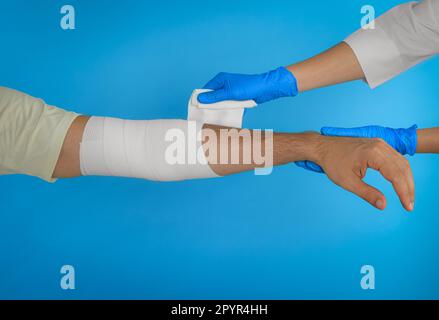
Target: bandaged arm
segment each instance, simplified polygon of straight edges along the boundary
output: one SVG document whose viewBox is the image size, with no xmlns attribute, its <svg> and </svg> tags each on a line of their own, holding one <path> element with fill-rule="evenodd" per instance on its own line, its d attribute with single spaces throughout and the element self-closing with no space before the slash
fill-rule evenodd
<svg viewBox="0 0 439 320">
<path fill-rule="evenodd" d="M 138 178 L 159 181 L 174 181 L 201 178 L 211 178 L 266 167 L 289 163 L 308 156 L 317 143 L 317 134 L 313 133 L 291 134 L 257 130 L 240 129 L 204 124 L 194 121 L 164 119 L 160 120 L 128 120 L 112 118 L 80 116 L 76 119 L 68 133 L 53 177 L 64 178 L 85 175 L 118 176 Z"/>
<path fill-rule="evenodd" d="M 190 179 L 215 177 L 309 158 L 305 153 L 310 151 L 313 144 L 306 134 L 285 134 L 268 132 L 271 138 L 267 139 L 266 132 L 213 126 L 194 121 L 178 120 L 129 120 L 101 117 L 87 117 L 52 106 L 39 99 L 16 90 L 0 87 L 0 174 L 22 174 L 36 176 L 52 183 L 58 178 L 63 178 L 87 175 L 123 176 L 162 181 L 172 181 Z M 226 136 L 216 142 L 212 136 Z"/>
</svg>

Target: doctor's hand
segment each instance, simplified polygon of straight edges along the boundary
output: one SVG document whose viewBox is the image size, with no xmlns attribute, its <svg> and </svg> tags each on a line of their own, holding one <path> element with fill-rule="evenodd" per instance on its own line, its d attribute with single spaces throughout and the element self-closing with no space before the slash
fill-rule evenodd
<svg viewBox="0 0 439 320">
<path fill-rule="evenodd" d="M 253 100 L 258 104 L 262 103 L 282 97 L 297 96 L 298 92 L 296 80 L 292 73 L 282 66 L 272 71 L 263 74 L 251 75 L 227 73 L 220 73 L 207 83 L 203 88 L 214 90 L 209 92 L 203 93 L 198 96 L 198 102 L 205 104 L 215 103 L 225 100 Z"/>
<path fill-rule="evenodd" d="M 417 126 L 414 125 L 407 129 L 401 128 L 396 129 L 373 125 L 361 127 L 351 128 L 323 127 L 321 130 L 321 134 L 327 136 L 349 137 L 362 138 L 381 138 L 393 148 L 402 155 L 413 155 L 416 153 L 417 145 Z M 315 163 L 308 161 L 300 161 L 295 163 L 296 165 L 305 169 L 316 172 L 324 173 L 323 169 Z"/>
<path fill-rule="evenodd" d="M 357 195 L 375 207 L 381 210 L 385 209 L 386 205 L 386 198 L 380 191 L 362 181 L 366 174 L 367 169 L 371 168 L 380 172 L 380 174 L 392 184 L 404 208 L 409 211 L 413 211 L 415 194 L 414 182 L 411 169 L 408 160 L 397 152 L 394 149 L 381 139 L 372 139 L 337 137 L 330 137 L 320 136 L 321 141 L 318 145 L 313 161 L 320 166 L 321 166 L 331 181 L 345 189 Z"/>
</svg>

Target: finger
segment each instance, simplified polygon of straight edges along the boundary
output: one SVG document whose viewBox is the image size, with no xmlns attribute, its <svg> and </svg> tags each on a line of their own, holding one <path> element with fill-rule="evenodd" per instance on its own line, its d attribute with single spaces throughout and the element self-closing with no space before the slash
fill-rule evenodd
<svg viewBox="0 0 439 320">
<path fill-rule="evenodd" d="M 411 210 L 414 210 L 415 200 L 415 185 L 414 180 L 413 173 L 410 167 L 409 174 L 409 191 L 411 199 L 411 205 L 410 203 Z"/>
<path fill-rule="evenodd" d="M 408 210 L 411 211 L 414 209 L 415 196 L 415 187 L 413 175 L 409 162 L 406 158 L 402 157 L 401 157 L 399 161 L 395 162 L 398 166 L 402 176 L 404 176 L 405 179 L 407 184 L 408 193 L 408 197 L 410 201 L 409 205 Z"/>
<path fill-rule="evenodd" d="M 219 73 L 207 83 L 205 85 L 202 89 L 218 90 L 222 88 L 223 88 L 224 84 L 225 74 L 223 73 Z"/>
<path fill-rule="evenodd" d="M 321 134 L 327 136 L 333 136 L 354 137 L 370 137 L 369 134 L 368 130 L 367 129 L 366 131 L 364 127 L 354 128 L 349 128 L 329 127 L 322 127 L 321 130 Z"/>
<path fill-rule="evenodd" d="M 207 104 L 215 103 L 221 101 L 230 99 L 226 90 L 225 89 L 221 89 L 215 91 L 205 92 L 198 95 L 198 100 L 200 103 Z"/>
<path fill-rule="evenodd" d="M 398 157 L 394 157 L 382 158 L 385 159 L 380 161 L 374 169 L 378 170 L 383 176 L 387 180 L 392 183 L 392 185 L 400 200 L 404 208 L 409 211 L 412 211 L 414 206 L 414 185 L 413 176 L 409 164 L 403 164 L 402 161 L 407 161 L 399 155 L 397 155 L 403 159 L 399 159 Z"/>
<path fill-rule="evenodd" d="M 384 210 L 387 204 L 385 196 L 378 190 L 362 181 L 358 176 L 353 175 L 342 184 L 340 186 L 353 193 L 360 197 L 371 204 L 373 206 L 380 210 Z"/>
<path fill-rule="evenodd" d="M 397 178 L 392 181 L 392 185 L 399 198 L 401 203 L 406 210 L 408 211 L 412 211 L 413 209 L 413 203 L 411 199 L 410 193 L 407 182 L 402 180 L 405 180 L 405 178 Z"/>
</svg>

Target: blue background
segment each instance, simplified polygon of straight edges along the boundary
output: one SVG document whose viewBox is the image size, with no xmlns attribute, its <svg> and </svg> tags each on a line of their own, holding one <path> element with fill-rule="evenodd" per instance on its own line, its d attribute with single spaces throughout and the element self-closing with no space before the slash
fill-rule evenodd
<svg viewBox="0 0 439 320">
<path fill-rule="evenodd" d="M 417 155 L 411 159 L 416 185 L 416 208 L 412 214 L 404 211 L 389 184 L 371 171 L 366 180 L 381 189 L 388 198 L 388 208 L 381 213 L 359 199 L 331 183 L 324 175 L 310 173 L 291 165 L 276 168 L 270 176 L 254 176 L 251 172 L 219 179 L 173 183 L 158 183 L 132 179 L 89 177 L 60 181 L 53 185 L 25 175 L 0 177 L 0 298 L 54 298 L 59 299 L 96 298 L 244 298 L 279 299 L 306 298 L 439 298 L 437 196 L 439 156 Z M 184 118 L 189 94 L 220 71 L 258 73 L 307 58 L 337 43 L 360 26 L 362 0 L 326 1 L 131 1 L 106 2 L 96 0 L 70 1 L 76 8 L 76 31 L 63 31 L 59 25 L 63 1 L 15 1 L 0 1 L 0 84 L 43 98 L 49 103 L 81 113 L 137 119 Z M 353 126 L 374 124 L 407 128 L 415 122 L 422 127 L 437 126 L 439 92 L 437 82 L 439 62 L 436 58 L 425 63 L 373 91 L 360 81 L 305 93 L 293 99 L 283 99 L 263 105 L 247 113 L 244 126 L 294 132 L 319 128 L 324 125 Z M 60 288 L 60 267 L 66 264 L 74 265 L 76 272 L 76 290 L 66 292 Z M 376 273 L 376 289 L 365 291 L 360 288 L 360 267 L 366 264 L 374 265 Z M 374 5 L 378 15 L 400 2 L 396 0 L 374 0 L 367 3 Z"/>
</svg>

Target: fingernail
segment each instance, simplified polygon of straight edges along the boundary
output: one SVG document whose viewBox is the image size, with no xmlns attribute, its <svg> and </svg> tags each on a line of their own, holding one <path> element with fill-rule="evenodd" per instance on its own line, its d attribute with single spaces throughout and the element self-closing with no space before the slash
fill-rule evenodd
<svg viewBox="0 0 439 320">
<path fill-rule="evenodd" d="M 409 210 L 412 211 L 414 208 L 414 202 L 411 202 L 409 206 Z"/>
<path fill-rule="evenodd" d="M 382 200 L 377 200 L 376 203 L 376 207 L 381 210 L 385 209 L 384 208 L 384 204 Z"/>
</svg>

